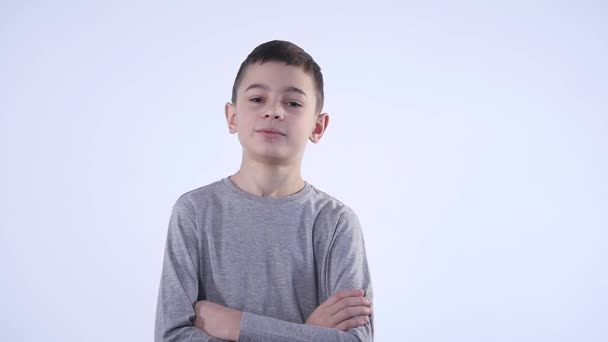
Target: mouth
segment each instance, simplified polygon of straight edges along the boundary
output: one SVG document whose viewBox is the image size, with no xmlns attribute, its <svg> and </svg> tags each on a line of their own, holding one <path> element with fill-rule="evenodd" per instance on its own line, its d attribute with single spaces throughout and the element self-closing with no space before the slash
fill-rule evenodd
<svg viewBox="0 0 608 342">
<path fill-rule="evenodd" d="M 271 128 L 266 128 L 264 129 L 260 129 L 255 131 L 266 136 L 283 136 L 287 135 L 283 132 L 279 130 Z"/>
</svg>

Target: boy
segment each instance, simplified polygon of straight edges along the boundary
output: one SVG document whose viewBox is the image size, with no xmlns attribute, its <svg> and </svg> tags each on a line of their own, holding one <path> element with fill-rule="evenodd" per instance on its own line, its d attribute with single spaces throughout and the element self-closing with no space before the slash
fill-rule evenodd
<svg viewBox="0 0 608 342">
<path fill-rule="evenodd" d="M 232 93 L 232 103 L 225 104 L 225 114 L 230 134 L 237 134 L 243 149 L 240 169 L 233 175 L 184 194 L 175 202 L 169 224 L 156 314 L 155 341 L 373 341 L 373 322 L 371 314 L 372 288 L 361 229 L 356 215 L 349 207 L 303 180 L 301 176 L 301 164 L 307 140 L 318 143 L 328 126 L 329 115 L 321 112 L 323 104 L 323 80 L 319 65 L 303 50 L 290 42 L 274 40 L 260 45 L 251 52 L 238 71 Z"/>
</svg>

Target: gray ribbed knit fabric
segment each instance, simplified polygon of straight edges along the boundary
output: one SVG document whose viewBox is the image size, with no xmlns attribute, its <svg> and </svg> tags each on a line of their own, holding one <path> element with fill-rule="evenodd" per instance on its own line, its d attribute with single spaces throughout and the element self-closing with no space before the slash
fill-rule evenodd
<svg viewBox="0 0 608 342">
<path fill-rule="evenodd" d="M 336 199 L 307 183 L 301 191 L 286 197 L 277 198 L 257 196 L 241 190 L 228 177 L 184 194 L 176 201 L 170 218 L 156 312 L 155 341 L 219 341 L 193 325 L 195 301 L 204 299 L 243 311 L 239 341 L 373 341 L 373 316 L 368 324 L 345 332 L 338 330 L 303 324 L 316 307 L 338 291 L 351 288 L 362 288 L 370 300 L 373 296 L 372 287 L 361 228 L 357 217 L 351 209 Z"/>
</svg>

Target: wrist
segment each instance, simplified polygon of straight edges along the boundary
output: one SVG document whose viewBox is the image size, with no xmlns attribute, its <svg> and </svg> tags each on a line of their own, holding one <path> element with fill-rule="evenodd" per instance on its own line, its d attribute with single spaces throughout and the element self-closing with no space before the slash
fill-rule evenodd
<svg viewBox="0 0 608 342">
<path fill-rule="evenodd" d="M 233 310 L 232 317 L 232 321 L 233 323 L 232 328 L 232 332 L 231 336 L 232 336 L 234 341 L 238 341 L 240 336 L 240 325 L 242 318 L 243 313 L 242 312 L 237 310 Z"/>
</svg>

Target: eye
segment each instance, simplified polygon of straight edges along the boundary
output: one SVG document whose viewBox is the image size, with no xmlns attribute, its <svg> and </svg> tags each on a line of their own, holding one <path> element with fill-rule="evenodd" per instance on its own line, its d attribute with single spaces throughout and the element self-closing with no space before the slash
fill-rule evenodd
<svg viewBox="0 0 608 342">
<path fill-rule="evenodd" d="M 293 101 L 288 101 L 287 104 L 292 107 L 301 107 L 302 105 L 300 103 Z"/>
<path fill-rule="evenodd" d="M 255 97 L 248 100 L 251 102 L 258 103 L 260 103 L 264 100 L 260 97 Z"/>
</svg>

